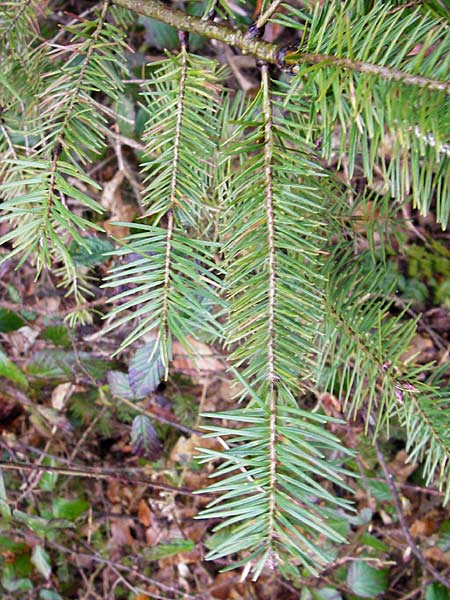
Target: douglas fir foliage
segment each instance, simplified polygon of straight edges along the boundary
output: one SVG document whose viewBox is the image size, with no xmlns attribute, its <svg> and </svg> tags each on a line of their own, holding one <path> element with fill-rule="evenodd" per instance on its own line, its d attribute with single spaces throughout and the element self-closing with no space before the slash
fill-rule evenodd
<svg viewBox="0 0 450 600">
<path fill-rule="evenodd" d="M 347 463 L 352 454 L 330 431 L 330 418 L 301 404 L 305 392 L 332 392 L 341 400 L 347 418 L 364 418 L 368 432 L 386 430 L 393 418 L 405 428 L 411 460 L 423 461 L 427 482 L 435 481 L 450 498 L 450 395 L 431 366 L 420 368 L 402 358 L 415 330 L 415 323 L 392 311 L 392 295 L 381 262 L 374 257 L 375 233 L 378 258 L 395 228 L 398 205 L 409 202 L 424 215 L 432 208 L 444 228 L 449 214 L 449 104 L 450 30 L 445 11 L 438 0 L 404 4 L 355 0 L 344 2 L 294 2 L 279 9 L 280 1 L 263 1 L 260 17 L 247 33 L 230 28 L 236 6 L 224 0 L 204 4 L 204 17 L 187 17 L 154 0 L 105 0 L 94 4 L 57 34 L 45 25 L 54 2 L 16 0 L 0 4 L 0 174 L 2 242 L 8 257 L 35 262 L 37 275 L 48 268 L 81 308 L 74 321 L 90 318 L 83 306 L 92 294 L 92 274 L 80 269 L 71 251 L 72 244 L 90 251 L 93 235 L 101 236 L 101 207 L 91 195 L 99 186 L 88 173 L 117 131 L 117 107 L 132 76 L 126 35 L 140 13 L 185 30 L 236 46 L 259 59 L 260 89 L 246 98 L 225 86 L 226 72 L 215 60 L 190 54 L 187 33 L 179 32 L 180 50 L 149 66 L 138 97 L 147 119 L 138 157 L 144 190 L 140 215 L 111 256 L 112 268 L 104 284 L 114 306 L 108 327 L 126 331 L 121 347 L 154 337 L 148 364 L 169 373 L 174 339 L 191 351 L 193 339 L 221 345 L 235 380 L 239 408 L 213 416 L 208 435 L 221 437 L 223 452 L 204 450 L 200 460 L 216 462 L 218 480 L 208 489 L 219 494 L 202 515 L 220 520 L 211 542 L 211 559 L 241 552 L 256 578 L 265 566 L 275 565 L 289 577 L 302 567 L 315 574 L 331 559 L 335 542 L 343 542 L 336 507 L 352 508 L 338 496 L 348 478 Z M 358 168 L 373 188 L 375 172 L 384 189 L 349 203 L 330 169 L 322 167 L 328 162 L 344 168 L 347 183 Z M 260 39 L 268 20 L 281 24 L 291 44 L 284 48 Z M 361 232 L 354 220 L 360 206 L 374 215 L 378 226 Z M 367 251 L 353 251 L 364 234 Z"/>
</svg>

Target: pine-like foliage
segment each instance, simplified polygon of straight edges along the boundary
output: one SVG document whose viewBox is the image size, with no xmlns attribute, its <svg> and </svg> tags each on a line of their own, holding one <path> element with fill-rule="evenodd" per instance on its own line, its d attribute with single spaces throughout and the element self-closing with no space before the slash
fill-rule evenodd
<svg viewBox="0 0 450 600">
<path fill-rule="evenodd" d="M 69 242 L 74 241 L 88 249 L 81 232 L 99 229 L 93 216 L 86 218 L 83 213 L 88 210 L 98 214 L 103 210 L 86 190 L 88 186 L 95 190 L 99 186 L 83 171 L 83 166 L 104 149 L 105 143 L 102 131 L 106 124 L 99 101 L 94 96 L 103 93 L 114 101 L 122 87 L 121 77 L 126 71 L 123 55 L 123 32 L 106 20 L 110 2 L 105 1 L 97 18 L 66 29 L 71 39 L 69 45 L 46 44 L 44 62 L 47 71 L 40 73 L 40 85 L 31 99 L 26 115 L 28 129 L 21 144 L 10 150 L 4 162 L 4 178 L 0 188 L 6 199 L 2 206 L 1 222 L 12 222 L 15 226 L 0 239 L 0 243 L 12 242 L 14 248 L 9 256 L 19 255 L 22 262 L 30 256 L 36 261 L 38 275 L 44 266 L 48 267 L 57 262 L 61 264 L 62 283 L 81 305 L 89 291 L 87 282 L 78 270 L 68 250 Z M 10 106 L 10 112 L 14 113 L 15 105 Z M 81 210 L 72 210 L 75 203 Z M 76 187 L 70 180 L 80 182 Z"/>
<path fill-rule="evenodd" d="M 363 409 L 367 426 L 388 427 L 390 418 L 397 417 L 407 431 L 407 442 L 412 458 L 425 459 L 424 472 L 429 484 L 436 475 L 439 483 L 445 491 L 446 502 L 450 496 L 450 449 L 449 420 L 447 409 L 449 389 L 434 377 L 426 377 L 429 367 L 419 367 L 404 360 L 403 356 L 415 332 L 415 322 L 406 320 L 403 312 L 392 318 L 390 310 L 393 305 L 393 286 L 386 285 L 386 273 L 380 266 L 376 273 L 368 267 L 363 253 L 359 259 L 353 258 L 349 270 L 350 252 L 342 252 L 338 247 L 327 265 L 330 272 L 325 299 L 324 337 L 326 341 L 320 387 L 334 393 L 343 400 L 345 412 L 350 416 L 355 416 Z"/>
<path fill-rule="evenodd" d="M 404 426 L 410 459 L 422 462 L 427 483 L 437 483 L 450 499 L 448 389 L 432 365 L 418 366 L 404 357 L 417 325 L 393 308 L 392 290 L 373 254 L 395 230 L 398 204 L 410 202 L 425 215 L 432 208 L 444 228 L 449 215 L 449 27 L 439 3 L 405 4 L 352 0 L 287 6 L 274 18 L 279 2 L 263 2 L 262 16 L 282 24 L 298 41 L 277 56 L 293 73 L 272 72 L 266 63 L 260 65 L 260 86 L 253 98 L 237 97 L 225 87 L 226 75 L 214 60 L 190 54 L 186 34 L 180 34 L 180 50 L 145 68 L 139 103 L 146 120 L 138 161 L 144 190 L 139 219 L 126 224 L 131 234 L 111 254 L 112 268 L 104 283 L 113 304 L 106 332 L 116 328 L 124 336 L 116 351 L 141 340 L 152 344 L 147 366 L 155 365 L 168 377 L 174 339 L 194 354 L 195 339 L 221 346 L 236 385 L 236 405 L 219 414 L 205 414 L 209 437 L 218 437 L 223 450 L 202 450 L 200 461 L 214 461 L 216 468 L 209 491 L 218 495 L 201 516 L 220 520 L 211 541 L 210 559 L 240 553 L 255 579 L 267 565 L 295 578 L 300 570 L 316 574 L 336 553 L 336 544 L 343 542 L 336 508 L 351 510 L 345 483 L 352 454 L 331 430 L 337 424 L 318 407 L 308 411 L 304 396 L 328 390 L 342 402 L 344 419 L 361 418 L 378 436 L 393 420 Z M 89 252 L 86 231 L 100 232 L 99 186 L 89 175 L 89 166 L 107 151 L 106 134 L 121 120 L 114 112 L 125 81 L 130 79 L 125 39 L 131 14 L 104 0 L 43 42 L 38 27 L 46 18 L 45 2 L 0 2 L 0 144 L 1 242 L 15 262 L 34 261 L 38 275 L 47 267 L 79 305 L 90 293 L 89 275 L 80 270 L 69 249 L 74 241 Z M 348 209 L 342 189 L 325 167 L 325 160 L 343 168 L 347 186 L 358 168 L 371 187 L 382 178 L 381 200 L 365 196 Z M 236 17 L 240 7 L 223 0 L 206 4 L 204 18 L 216 12 L 222 20 Z M 353 216 L 361 204 L 365 212 L 374 205 L 362 232 Z M 349 246 L 360 238 L 369 239 L 371 258 Z M 250 54 L 255 48 L 255 27 L 247 35 Z M 231 43 L 246 44 L 238 35 L 229 32 Z M 116 5 L 133 6 L 132 0 L 116 0 Z"/>
<path fill-rule="evenodd" d="M 329 459 L 329 452 L 339 450 L 338 440 L 316 425 L 327 421 L 322 417 L 299 410 L 294 395 L 302 379 L 314 378 L 317 361 L 316 340 L 323 307 L 318 291 L 323 287 L 321 249 L 324 244 L 324 216 L 328 203 L 316 179 L 323 174 L 308 154 L 296 144 L 300 130 L 288 113 L 278 111 L 273 99 L 268 70 L 266 65 L 262 70 L 261 89 L 238 123 L 232 136 L 225 143 L 229 174 L 225 181 L 224 251 L 226 258 L 226 294 L 229 314 L 226 329 L 231 361 L 245 383 L 243 397 L 250 394 L 248 408 L 214 416 L 248 424 L 237 432 L 232 428 L 212 427 L 213 431 L 223 436 L 230 436 L 231 449 L 226 453 L 207 451 L 207 459 L 225 457 L 225 461 L 217 472 L 217 476 L 232 472 L 231 476 L 208 489 L 225 493 L 204 513 L 204 517 L 220 517 L 222 522 L 218 529 L 238 523 L 225 539 L 221 538 L 209 556 L 216 558 L 244 549 L 250 551 L 256 578 L 266 563 L 276 564 L 287 573 L 292 557 L 313 570 L 316 564 L 326 564 L 328 558 L 325 550 L 306 537 L 306 533 L 324 536 L 333 541 L 344 541 L 326 520 L 334 513 L 324 505 L 345 504 L 313 480 L 312 473 L 321 473 L 335 484 L 341 483 L 342 467 Z"/>
<path fill-rule="evenodd" d="M 200 239 L 199 232 L 208 217 L 208 196 L 212 175 L 212 161 L 216 148 L 217 105 L 219 98 L 217 66 L 209 60 L 190 56 L 184 44 L 181 53 L 155 66 L 155 78 L 142 93 L 148 112 L 148 120 L 144 139 L 146 143 L 142 168 L 146 175 L 144 203 L 148 224 L 131 224 L 135 230 L 119 253 L 124 259 L 122 264 L 113 269 L 107 286 L 130 285 L 134 286 L 113 296 L 112 301 L 127 299 L 114 310 L 113 315 L 128 311 L 114 322 L 114 326 L 133 320 L 134 328 L 124 341 L 123 347 L 156 329 L 158 341 L 155 352 L 159 352 L 167 370 L 172 354 L 171 349 L 173 337 L 187 344 L 188 336 L 198 337 L 200 331 L 217 337 L 219 326 L 214 314 L 221 282 L 214 260 L 215 244 L 206 237 Z"/>
<path fill-rule="evenodd" d="M 450 28 L 418 7 L 407 11 L 383 3 L 350 2 L 326 2 L 323 7 L 318 4 L 313 14 L 292 8 L 279 21 L 298 30 L 301 38 L 299 51 L 313 56 L 324 55 L 331 57 L 329 61 L 301 65 L 291 85 L 291 96 L 304 101 L 303 123 L 308 130 L 308 137 L 314 140 L 328 159 L 335 154 L 346 159 L 350 177 L 354 171 L 356 157 L 361 156 L 365 175 L 371 183 L 375 172 L 381 172 L 392 196 L 401 200 L 412 194 L 413 204 L 425 215 L 435 197 L 437 218 L 445 227 L 450 209 L 449 198 L 450 120 L 449 85 L 446 81 L 450 67 Z"/>
</svg>

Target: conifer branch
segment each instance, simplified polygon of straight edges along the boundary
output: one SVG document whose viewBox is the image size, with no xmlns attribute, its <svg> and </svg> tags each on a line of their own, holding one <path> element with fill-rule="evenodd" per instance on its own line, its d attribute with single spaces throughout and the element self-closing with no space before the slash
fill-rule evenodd
<svg viewBox="0 0 450 600">
<path fill-rule="evenodd" d="M 262 98 L 264 118 L 264 163 L 268 254 L 268 317 L 267 321 L 268 335 L 268 378 L 269 384 L 268 397 L 270 418 L 269 425 L 270 436 L 269 441 L 270 464 L 269 485 L 269 513 L 268 520 L 270 556 L 270 562 L 275 563 L 273 556 L 274 516 L 276 504 L 275 494 L 277 482 L 277 474 L 276 470 L 277 462 L 276 442 L 277 438 L 277 387 L 276 383 L 278 379 L 275 367 L 275 321 L 276 299 L 276 266 L 275 233 L 273 196 L 273 181 L 272 162 L 273 158 L 272 105 L 270 86 L 269 68 L 266 62 L 261 68 L 263 96 Z"/>
<path fill-rule="evenodd" d="M 249 54 L 262 61 L 287 67 L 294 73 L 298 70 L 299 66 L 305 64 L 335 67 L 365 74 L 378 76 L 389 81 L 394 81 L 408 85 L 423 87 L 450 94 L 450 83 L 418 75 L 412 75 L 402 70 L 361 61 L 324 54 L 303 52 L 286 54 L 286 50 L 283 46 L 263 41 L 248 35 L 243 31 L 232 28 L 225 24 L 210 22 L 164 5 L 158 0 L 113 0 L 118 5 L 123 6 L 140 14 L 151 17 L 178 29 L 201 35 L 209 39 L 214 39 L 239 48 L 245 54 Z"/>
<path fill-rule="evenodd" d="M 384 477 L 392 496 L 400 525 L 409 547 L 414 555 L 426 571 L 430 573 L 436 581 L 438 581 L 448 589 L 450 590 L 450 580 L 436 569 L 430 562 L 426 560 L 420 549 L 415 542 L 408 527 L 405 516 L 403 511 L 402 502 L 395 483 L 394 483 L 392 475 L 389 471 L 385 458 L 379 443 L 375 438 L 374 444 L 378 460 L 382 469 Z"/>
<path fill-rule="evenodd" d="M 168 221 L 167 226 L 163 289 L 163 294 L 161 320 L 161 330 L 163 337 L 163 347 L 167 348 L 169 335 L 168 326 L 168 310 L 171 270 L 171 261 L 172 239 L 174 230 L 175 218 L 174 214 L 176 198 L 179 162 L 180 139 L 181 135 L 185 97 L 185 91 L 187 72 L 187 55 L 186 40 L 184 35 L 180 35 L 181 45 L 181 65 L 178 102 L 176 109 L 176 116 L 175 133 L 173 143 L 173 161 L 171 166 L 172 178 L 170 188 L 170 195 L 167 216 Z M 168 365 L 166 365 L 166 372 L 167 374 Z"/>
<path fill-rule="evenodd" d="M 272 161 L 273 150 L 272 115 L 272 106 L 269 85 L 270 85 L 268 64 L 264 64 L 261 70 L 262 78 L 264 122 L 264 131 L 265 135 L 264 146 L 264 160 L 266 208 L 268 255 L 268 380 L 272 385 L 277 379 L 275 368 L 275 316 L 276 294 L 276 267 L 275 234 L 273 195 L 273 184 Z"/>
<path fill-rule="evenodd" d="M 352 271 L 344 267 L 348 262 L 348 255 L 343 255 L 337 264 L 332 258 L 329 267 L 332 273 L 325 299 L 327 318 L 325 328 L 325 352 L 322 360 L 331 364 L 322 385 L 331 391 L 339 387 L 346 415 L 353 418 L 363 407 L 369 418 L 373 410 L 376 415 L 375 434 L 395 414 L 408 432 L 407 450 L 412 461 L 424 460 L 424 473 L 429 485 L 437 475 L 440 489 L 444 489 L 446 501 L 450 498 L 450 439 L 447 418 L 443 418 L 440 413 L 448 401 L 449 389 L 442 389 L 431 381 L 423 381 L 427 369 L 405 364 L 403 357 L 415 332 L 415 321 L 403 321 L 402 315 L 394 317 L 389 314 L 390 304 L 383 300 L 386 292 L 382 279 L 384 273 L 379 269 L 377 276 L 359 270 L 354 258 Z M 367 430 L 370 424 L 366 421 Z"/>
<path fill-rule="evenodd" d="M 197 337 L 199 330 L 207 331 L 209 335 L 220 335 L 220 328 L 213 313 L 219 300 L 217 294 L 221 284 L 212 255 L 215 244 L 206 238 L 196 239 L 195 234 L 202 226 L 208 211 L 205 199 L 212 175 L 210 171 L 210 157 L 215 153 L 216 118 L 218 107 L 217 84 L 220 73 L 213 62 L 189 54 L 184 33 L 180 33 L 181 51 L 156 65 L 152 85 L 144 86 L 143 94 L 148 106 L 148 120 L 144 136 L 145 146 L 142 167 L 146 175 L 143 202 L 152 225 L 132 224 L 133 229 L 140 231 L 128 237 L 127 244 L 115 254 L 126 258 L 122 265 L 114 266 L 105 286 L 113 287 L 132 284 L 132 288 L 113 296 L 112 301 L 126 297 L 126 301 L 113 310 L 114 316 L 134 308 L 136 313 L 125 314 L 111 324 L 110 329 L 134 319 L 138 321 L 132 333 L 124 340 L 122 348 L 145 334 L 155 329 L 158 341 L 154 348 L 160 355 L 167 373 L 171 355 L 171 340 L 175 337 L 187 348 L 189 336 Z"/>
</svg>

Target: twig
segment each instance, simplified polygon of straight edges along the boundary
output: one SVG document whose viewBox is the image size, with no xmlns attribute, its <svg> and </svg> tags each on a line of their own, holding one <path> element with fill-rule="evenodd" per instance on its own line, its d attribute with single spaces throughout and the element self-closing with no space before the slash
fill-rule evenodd
<svg viewBox="0 0 450 600">
<path fill-rule="evenodd" d="M 150 418 L 160 422 L 171 426 L 181 431 L 190 435 L 204 435 L 201 431 L 191 428 L 175 421 L 171 420 L 156 413 L 154 413 L 137 405 L 136 403 L 124 398 L 118 396 L 114 398 L 138 412 Z"/>
<path fill-rule="evenodd" d="M 424 569 L 430 573 L 434 579 L 438 581 L 448 589 L 450 589 L 450 580 L 437 571 L 425 558 L 419 548 L 416 544 L 411 534 L 404 515 L 400 498 L 397 489 L 387 465 L 384 455 L 376 438 L 374 444 L 378 460 L 383 472 L 385 480 L 389 488 L 393 498 L 394 504 L 400 525 L 407 542 L 412 552 Z M 371 427 L 371 435 L 375 434 Z"/>
<path fill-rule="evenodd" d="M 256 22 L 256 28 L 261 29 L 265 26 L 267 22 L 272 16 L 284 0 L 274 0 L 262 14 L 258 18 Z"/>
<path fill-rule="evenodd" d="M 98 306 L 105 305 L 107 301 L 107 297 L 102 297 L 97 299 L 72 308 L 54 311 L 50 311 L 39 307 L 25 305 L 21 303 L 17 303 L 1 300 L 0 303 L 0 308 L 15 311 L 25 310 L 26 311 L 33 312 L 42 316 L 67 316 L 75 312 L 92 308 Z"/>
<path fill-rule="evenodd" d="M 191 599 L 196 597 L 194 596 L 183 592 L 161 582 L 155 579 L 152 579 L 144 575 L 138 571 L 114 561 L 102 557 L 94 553 L 90 553 L 80 552 L 60 544 L 56 542 L 47 540 L 46 543 L 50 546 L 63 553 L 74 555 L 78 558 L 89 560 L 107 566 L 115 572 L 120 571 L 131 575 L 150 585 L 158 587 L 165 592 L 173 594 L 178 597 Z M 152 597 L 164 600 L 168 600 L 165 597 L 152 593 Z"/>
<path fill-rule="evenodd" d="M 51 472 L 76 477 L 96 479 L 108 479 L 121 480 L 132 483 L 139 483 L 147 485 L 157 490 L 162 490 L 177 494 L 197 497 L 193 490 L 183 487 L 180 488 L 164 484 L 155 483 L 145 478 L 131 477 L 117 473 L 116 469 L 103 469 L 89 468 L 83 465 L 73 468 L 65 468 L 46 465 L 40 465 L 18 461 L 0 461 L 0 468 L 6 470 L 19 471 L 23 470 L 28 471 L 32 471 L 37 470 L 47 472 Z"/>
<path fill-rule="evenodd" d="M 346 58 L 320 54 L 300 52 L 282 61 L 284 47 L 248 35 L 247 32 L 232 28 L 225 24 L 213 22 L 187 14 L 182 11 L 173 9 L 156 0 L 114 0 L 115 4 L 123 6 L 140 14 L 154 18 L 179 30 L 198 34 L 206 38 L 218 40 L 241 49 L 246 54 L 251 54 L 262 61 L 289 67 L 295 74 L 301 64 L 314 64 L 347 69 L 358 72 L 382 77 L 389 81 L 397 81 L 407 85 L 414 85 L 444 92 L 450 94 L 450 83 L 412 74 L 396 69 Z"/>
<path fill-rule="evenodd" d="M 83 433 L 69 457 L 69 461 L 73 461 L 80 449 L 83 444 L 91 432 L 107 411 L 107 407 L 104 405 Z"/>
<path fill-rule="evenodd" d="M 145 145 L 138 141 L 131 138 L 125 136 L 110 129 L 106 127 L 100 126 L 101 129 L 105 134 L 108 137 L 112 140 L 142 152 L 145 150 Z"/>
</svg>

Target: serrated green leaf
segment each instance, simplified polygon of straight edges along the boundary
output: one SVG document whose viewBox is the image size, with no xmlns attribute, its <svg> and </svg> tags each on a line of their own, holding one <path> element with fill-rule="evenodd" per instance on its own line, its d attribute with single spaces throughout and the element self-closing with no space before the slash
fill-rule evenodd
<svg viewBox="0 0 450 600">
<path fill-rule="evenodd" d="M 31 561 L 35 567 L 38 571 L 44 578 L 48 580 L 50 578 L 52 570 L 49 556 L 45 549 L 39 545 L 35 545 L 32 551 L 31 557 Z"/>
<path fill-rule="evenodd" d="M 66 381 L 73 379 L 73 374 L 75 369 L 79 368 L 80 362 L 82 368 L 86 370 L 96 379 L 100 380 L 104 378 L 109 370 L 119 365 L 118 361 L 109 361 L 86 352 L 76 352 L 57 349 L 46 349 L 35 353 L 26 368 L 27 373 L 39 379 L 63 379 Z"/>
<path fill-rule="evenodd" d="M 12 515 L 11 513 L 11 509 L 9 505 L 5 487 L 2 469 L 0 469 L 0 512 L 5 519 L 10 519 Z"/>
<path fill-rule="evenodd" d="M 118 371 L 109 371 L 107 375 L 107 379 L 110 390 L 112 394 L 126 399 L 133 400 L 137 399 L 134 392 L 131 388 L 128 374 Z"/>
<path fill-rule="evenodd" d="M 136 415 L 133 420 L 131 430 L 131 441 L 133 453 L 149 460 L 156 460 L 160 455 L 162 447 L 156 431 L 149 417 L 145 415 Z"/>
<path fill-rule="evenodd" d="M 30 579 L 26 578 L 16 579 L 10 579 L 4 575 L 1 580 L 2 586 L 9 592 L 25 592 L 33 590 L 33 584 Z"/>
<path fill-rule="evenodd" d="M 117 117 L 118 115 L 117 124 L 121 134 L 128 137 L 133 138 L 135 132 L 136 114 L 134 103 L 130 97 L 124 94 L 120 94 L 117 103 Z"/>
<path fill-rule="evenodd" d="M 40 338 L 41 338 L 54 344 L 54 345 L 66 347 L 71 346 L 71 341 L 67 327 L 63 325 L 51 325 L 43 329 L 40 334 Z"/>
<path fill-rule="evenodd" d="M 5 333 L 11 332 L 16 330 L 25 325 L 25 320 L 21 316 L 14 312 L 8 309 L 0 308 L 0 332 Z"/>
<path fill-rule="evenodd" d="M 363 598 L 374 598 L 387 590 L 389 582 L 388 577 L 388 569 L 376 569 L 360 559 L 352 562 L 348 570 L 346 582 L 353 593 Z"/>
<path fill-rule="evenodd" d="M 425 600 L 449 600 L 450 594 L 448 590 L 442 585 L 436 582 L 434 582 L 426 587 L 425 594 Z"/>
<path fill-rule="evenodd" d="M 173 539 L 167 542 L 158 544 L 154 547 L 145 549 L 144 553 L 146 560 L 157 560 L 185 552 L 190 552 L 195 548 L 195 544 L 192 540 L 186 539 Z"/>
<path fill-rule="evenodd" d="M 146 34 L 146 42 L 151 46 L 160 50 L 170 50 L 179 47 L 179 43 L 177 31 L 176 29 L 168 25 L 150 17 L 140 16 L 139 19 L 140 24 L 144 26 Z"/>
<path fill-rule="evenodd" d="M 44 471 L 39 481 L 39 487 L 44 491 L 53 492 L 56 486 L 58 479 L 58 473 L 51 471 Z M 51 466 L 57 466 L 56 460 L 52 459 L 45 459 L 44 464 Z"/>
<path fill-rule="evenodd" d="M 15 383 L 19 384 L 21 387 L 26 388 L 28 387 L 28 381 L 25 375 L 18 366 L 8 359 L 8 358 L 0 349 L 0 377 L 4 377 Z"/>
<path fill-rule="evenodd" d="M 128 375 L 131 388 L 136 399 L 145 397 L 156 389 L 160 382 L 165 372 L 165 368 L 161 354 L 159 343 L 155 339 L 140 348 L 135 354 L 130 362 L 129 371 Z M 170 355 L 169 360 L 172 360 Z"/>
<path fill-rule="evenodd" d="M 44 537 L 50 529 L 49 521 L 47 519 L 26 513 L 17 509 L 13 511 L 12 516 L 18 521 L 25 524 L 28 527 L 34 532 L 40 536 Z"/>
<path fill-rule="evenodd" d="M 45 589 L 41 589 L 39 595 L 40 600 L 63 600 L 63 599 L 56 591 L 52 590 Z"/>
<path fill-rule="evenodd" d="M 108 254 L 114 250 L 113 244 L 104 238 L 96 237 L 87 237 L 83 237 L 83 244 L 73 242 L 69 249 L 69 253 L 76 264 L 87 267 L 93 267 L 105 262 L 108 258 Z"/>
<path fill-rule="evenodd" d="M 62 519 L 66 519 L 72 522 L 89 509 L 89 502 L 82 498 L 72 500 L 63 498 L 56 498 L 52 504 L 52 512 L 55 518 Z"/>
</svg>

